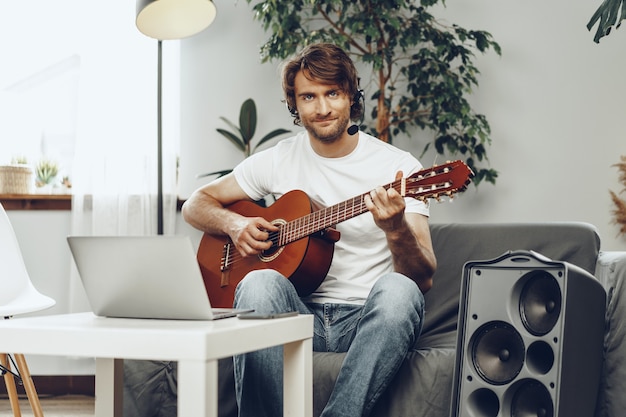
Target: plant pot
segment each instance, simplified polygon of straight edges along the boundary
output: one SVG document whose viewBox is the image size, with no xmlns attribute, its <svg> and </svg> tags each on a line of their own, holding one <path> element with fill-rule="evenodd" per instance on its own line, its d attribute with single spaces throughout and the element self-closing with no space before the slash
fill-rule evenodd
<svg viewBox="0 0 626 417">
<path fill-rule="evenodd" d="M 28 165 L 20 164 L 13 164 L 11 165 L 4 165 L 0 166 L 0 194 L 31 194 L 33 187 L 33 170 Z"/>
</svg>

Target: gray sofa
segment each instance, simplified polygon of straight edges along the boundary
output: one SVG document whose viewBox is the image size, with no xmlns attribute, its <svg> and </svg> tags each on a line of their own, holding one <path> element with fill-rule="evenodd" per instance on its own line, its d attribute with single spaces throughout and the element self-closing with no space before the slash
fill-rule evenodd
<svg viewBox="0 0 626 417">
<path fill-rule="evenodd" d="M 607 308 L 604 347 L 604 363 L 596 407 L 596 417 L 617 417 L 622 415 L 626 405 L 623 393 L 626 392 L 626 326 L 621 322 L 626 315 L 622 294 L 626 272 L 626 252 L 602 252 L 599 237 L 594 227 L 584 223 L 549 222 L 544 223 L 470 224 L 432 224 L 431 230 L 438 266 L 433 287 L 426 295 L 426 316 L 423 332 L 414 350 L 410 353 L 391 386 L 377 404 L 373 415 L 377 417 L 449 417 L 454 369 L 461 280 L 465 262 L 494 259 L 509 251 L 524 250 L 537 252 L 555 261 L 571 263 L 595 275 L 607 291 Z M 171 416 L 175 396 L 175 364 L 128 362 L 126 368 L 125 416 Z M 314 353 L 314 416 L 318 416 L 329 396 L 344 355 L 332 353 Z M 232 371 L 232 360 L 226 358 L 220 361 L 220 392 L 219 415 L 225 417 L 237 417 Z"/>
</svg>

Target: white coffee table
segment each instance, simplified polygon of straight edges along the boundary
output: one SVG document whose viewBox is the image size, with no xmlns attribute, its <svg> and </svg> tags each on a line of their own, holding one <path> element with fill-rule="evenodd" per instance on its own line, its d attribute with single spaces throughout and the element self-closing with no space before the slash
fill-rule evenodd
<svg viewBox="0 0 626 417">
<path fill-rule="evenodd" d="M 123 359 L 178 361 L 178 417 L 217 416 L 217 359 L 278 345 L 284 345 L 284 415 L 312 417 L 312 350 L 313 318 L 309 315 L 267 320 L 242 320 L 235 318 L 212 321 L 179 321 L 103 318 L 89 313 L 57 315 L 0 320 L 0 352 L 46 355 L 96 357 L 96 390 L 95 413 L 97 417 L 122 416 L 123 372 Z"/>
</svg>

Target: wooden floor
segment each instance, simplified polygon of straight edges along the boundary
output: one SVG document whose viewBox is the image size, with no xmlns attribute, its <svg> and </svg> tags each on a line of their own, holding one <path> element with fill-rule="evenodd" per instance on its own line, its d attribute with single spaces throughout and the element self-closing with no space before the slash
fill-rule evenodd
<svg viewBox="0 0 626 417">
<path fill-rule="evenodd" d="M 89 396 L 71 395 L 66 396 L 45 396 L 40 398 L 44 417 L 94 417 L 94 397 Z M 2 396 L 0 399 L 0 417 L 12 417 L 13 415 L 8 397 Z M 20 408 L 22 417 L 32 417 L 33 414 L 27 399 L 20 399 Z"/>
</svg>

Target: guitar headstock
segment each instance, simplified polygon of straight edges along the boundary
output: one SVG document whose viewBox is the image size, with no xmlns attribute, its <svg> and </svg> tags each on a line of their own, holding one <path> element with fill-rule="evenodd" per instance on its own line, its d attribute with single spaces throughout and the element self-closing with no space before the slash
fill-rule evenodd
<svg viewBox="0 0 626 417">
<path fill-rule="evenodd" d="M 412 197 L 423 201 L 430 198 L 439 199 L 442 197 L 451 197 L 456 193 L 464 191 L 470 183 L 474 173 L 463 161 L 458 160 L 421 170 L 405 179 L 404 190 L 400 190 L 401 194 L 408 197 Z"/>
</svg>

